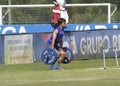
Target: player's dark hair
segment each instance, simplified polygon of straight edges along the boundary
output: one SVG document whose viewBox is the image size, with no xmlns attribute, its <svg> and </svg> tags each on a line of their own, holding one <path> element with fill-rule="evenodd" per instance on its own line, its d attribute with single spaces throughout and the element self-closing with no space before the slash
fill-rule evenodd
<svg viewBox="0 0 120 86">
<path fill-rule="evenodd" d="M 67 21 L 63 18 L 60 18 L 58 21 L 58 25 L 62 24 L 62 22 L 66 22 Z"/>
</svg>

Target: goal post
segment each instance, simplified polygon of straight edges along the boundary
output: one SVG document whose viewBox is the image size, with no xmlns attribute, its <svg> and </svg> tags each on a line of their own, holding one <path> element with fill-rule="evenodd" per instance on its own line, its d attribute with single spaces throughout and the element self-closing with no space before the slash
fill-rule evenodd
<svg viewBox="0 0 120 86">
<path fill-rule="evenodd" d="M 52 10 L 53 4 L 35 4 L 31 5 L 0 5 L 0 25 L 5 24 L 14 23 L 19 24 L 23 23 L 22 24 L 26 23 L 25 24 L 33 23 L 31 24 L 38 23 L 36 24 L 41 23 L 49 23 L 50 21 L 51 14 Z M 93 23 L 97 23 L 97 22 L 98 20 L 99 22 L 98 23 L 105 23 L 105 22 L 102 21 L 106 21 L 106 23 L 110 23 L 111 23 L 111 14 L 114 12 L 111 12 L 111 8 L 112 4 L 108 3 L 88 3 L 86 4 L 66 4 L 66 9 L 67 9 L 70 21 L 69 23 L 91 23 L 92 18 L 93 20 L 94 15 L 98 18 L 100 17 L 97 15 L 104 14 L 102 13 L 106 14 L 101 16 L 103 16 L 103 20 L 102 18 L 101 22 L 100 19 L 96 20 L 94 18 L 94 22 L 92 22 Z M 97 11 L 97 9 L 102 9 L 99 11 L 103 11 L 103 12 L 96 14 L 94 13 L 98 13 L 94 11 L 94 9 Z M 91 15 L 86 15 L 88 14 L 90 14 L 86 11 L 89 11 L 90 9 Z M 91 9 L 92 11 L 92 9 L 86 7 L 91 7 L 91 8 L 93 7 L 93 10 L 92 12 Z M 85 20 L 81 18 L 85 18 L 85 16 L 87 16 L 86 19 L 86 20 Z M 9 14 L 11 13 L 11 15 L 7 15 Z M 87 19 L 89 18 L 89 22 Z M 37 19 L 42 18 L 39 20 Z M 28 15 L 29 17 L 29 18 L 27 17 Z M 107 8 L 102 8 L 105 7 Z M 96 10 L 95 8 L 96 6 Z M 9 9 L 10 8 L 12 9 Z M 115 13 L 115 10 L 114 11 Z M 27 20 L 24 20 L 25 19 Z M 93 12 L 93 14 L 92 13 Z"/>
<path fill-rule="evenodd" d="M 0 7 L 0 25 L 2 25 L 2 7 Z"/>
<path fill-rule="evenodd" d="M 111 23 L 111 4 L 109 3 L 95 3 L 91 4 L 69 4 L 65 6 L 107 6 L 108 8 L 108 15 L 107 13 L 108 17 L 108 23 Z"/>
<path fill-rule="evenodd" d="M 114 55 L 116 63 L 116 67 L 119 68 L 119 64 L 118 55 L 117 56 L 118 50 L 117 49 L 113 47 L 108 47 L 110 48 L 104 48 L 102 49 L 103 53 L 103 63 L 104 67 L 102 68 L 106 69 L 107 68 L 106 64 L 107 66 L 106 59 L 106 54 L 110 52 L 106 52 L 107 49 L 114 49 Z"/>
</svg>

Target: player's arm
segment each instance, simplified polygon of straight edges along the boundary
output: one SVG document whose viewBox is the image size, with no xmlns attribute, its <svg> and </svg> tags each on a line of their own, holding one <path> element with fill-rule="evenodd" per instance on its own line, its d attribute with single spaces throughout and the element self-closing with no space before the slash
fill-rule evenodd
<svg viewBox="0 0 120 86">
<path fill-rule="evenodd" d="M 57 28 L 55 31 L 54 29 L 53 36 L 52 43 L 52 47 L 54 50 L 54 46 L 55 42 L 58 32 Z"/>
</svg>

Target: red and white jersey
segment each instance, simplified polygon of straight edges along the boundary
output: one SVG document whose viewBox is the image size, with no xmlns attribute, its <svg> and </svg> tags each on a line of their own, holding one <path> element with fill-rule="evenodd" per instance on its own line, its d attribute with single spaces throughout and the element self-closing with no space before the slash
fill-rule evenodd
<svg viewBox="0 0 120 86">
<path fill-rule="evenodd" d="M 60 12 L 61 14 L 60 10 L 60 6 L 59 5 L 55 5 L 53 8 L 52 13 L 52 17 L 51 22 L 57 23 L 59 18 L 60 18 Z"/>
<path fill-rule="evenodd" d="M 52 15 L 51 22 L 56 23 L 57 23 L 59 18 L 63 18 L 66 19 L 66 23 L 68 23 L 69 17 L 67 12 L 65 8 L 65 4 L 66 4 L 65 0 L 55 0 L 53 1 L 54 5 L 52 12 Z"/>
</svg>

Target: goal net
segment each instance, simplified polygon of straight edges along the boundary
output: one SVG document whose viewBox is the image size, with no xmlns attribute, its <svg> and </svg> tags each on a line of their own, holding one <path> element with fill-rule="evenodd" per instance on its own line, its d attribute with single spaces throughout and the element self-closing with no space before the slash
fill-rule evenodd
<svg viewBox="0 0 120 86">
<path fill-rule="evenodd" d="M 51 19 L 51 15 L 53 6 L 53 4 L 39 4 L 37 5 L 1 5 L 0 8 L 0 20 L 1 18 L 0 23 L 3 24 L 44 24 L 49 23 Z M 69 17 L 69 23 L 99 23 L 111 23 L 111 4 L 107 3 L 101 3 L 97 4 L 66 4 L 66 9 L 68 13 Z"/>
</svg>

